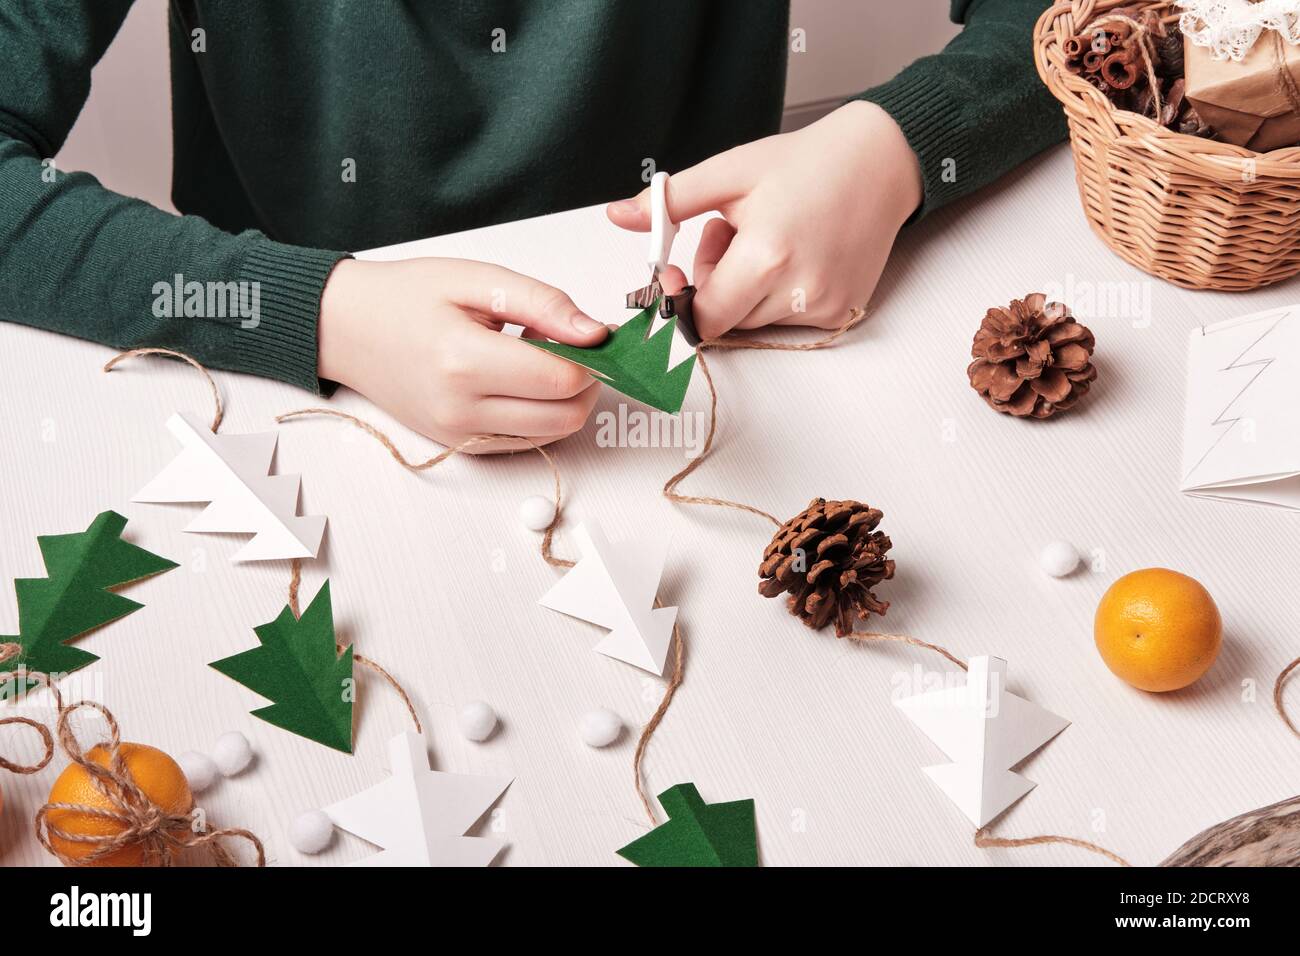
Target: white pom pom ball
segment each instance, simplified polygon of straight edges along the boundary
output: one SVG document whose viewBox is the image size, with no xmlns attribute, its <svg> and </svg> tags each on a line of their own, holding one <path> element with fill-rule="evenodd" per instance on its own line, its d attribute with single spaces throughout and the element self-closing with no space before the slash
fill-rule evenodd
<svg viewBox="0 0 1300 956">
<path fill-rule="evenodd" d="M 317 854 L 327 848 L 332 841 L 334 829 L 332 820 L 321 810 L 310 810 L 299 815 L 290 826 L 289 839 L 292 846 L 303 854 Z"/>
<path fill-rule="evenodd" d="M 463 736 L 472 741 L 481 742 L 489 738 L 497 726 L 497 715 L 490 705 L 482 701 L 472 701 L 462 708 L 459 715 L 459 726 Z"/>
<path fill-rule="evenodd" d="M 582 740 L 589 746 L 595 748 L 605 747 L 617 740 L 623 729 L 623 723 L 619 715 L 606 708 L 598 708 L 584 713 L 580 721 L 579 730 Z"/>
<path fill-rule="evenodd" d="M 221 774 L 228 777 L 236 775 L 246 769 L 252 760 L 253 753 L 248 739 L 241 732 L 228 732 L 217 739 L 214 745 L 212 757 Z"/>
<path fill-rule="evenodd" d="M 519 514 L 521 523 L 530 530 L 539 532 L 545 530 L 554 519 L 556 510 L 554 502 L 543 496 L 532 496 L 525 499 L 520 505 Z"/>
<path fill-rule="evenodd" d="M 210 788 L 216 781 L 219 775 L 219 770 L 216 763 L 208 755 L 194 751 L 188 751 L 179 755 L 176 759 L 193 793 L 200 793 Z"/>
<path fill-rule="evenodd" d="M 1077 568 L 1080 562 L 1080 555 L 1073 545 L 1064 541 L 1054 541 L 1045 546 L 1040 553 L 1039 558 L 1040 566 L 1045 573 L 1053 577 L 1060 578 L 1070 574 Z"/>
</svg>

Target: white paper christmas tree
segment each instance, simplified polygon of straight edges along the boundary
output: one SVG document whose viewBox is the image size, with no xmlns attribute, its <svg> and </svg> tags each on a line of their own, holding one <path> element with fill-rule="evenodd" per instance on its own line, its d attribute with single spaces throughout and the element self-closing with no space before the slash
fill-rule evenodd
<svg viewBox="0 0 1300 956">
<path fill-rule="evenodd" d="M 1300 306 L 1291 305 L 1196 328 L 1189 335 L 1181 491 L 1199 497 L 1238 500 L 1300 511 Z"/>
<path fill-rule="evenodd" d="M 644 543 L 611 545 L 595 523 L 587 522 L 574 530 L 582 555 L 578 563 L 540 599 L 543 606 L 595 624 L 611 631 L 593 650 L 658 675 L 663 673 L 677 613 L 677 607 L 655 608 L 654 602 L 669 548 L 666 538 Z"/>
<path fill-rule="evenodd" d="M 1037 785 L 1010 769 L 1066 728 L 1070 722 L 1006 690 L 1007 662 L 994 657 L 978 657 L 970 659 L 965 686 L 940 690 L 896 700 L 896 704 L 953 762 L 923 769 L 977 827 L 986 825 Z"/>
<path fill-rule="evenodd" d="M 425 737 L 408 731 L 389 741 L 390 776 L 379 784 L 323 809 L 335 825 L 381 848 L 381 852 L 356 861 L 355 866 L 479 867 L 489 865 L 506 845 L 498 840 L 463 836 L 512 783 L 509 778 L 456 774 L 430 770 Z"/>
<path fill-rule="evenodd" d="M 183 446 L 182 452 L 131 500 L 141 503 L 211 502 L 185 529 L 190 532 L 253 534 L 253 538 L 232 559 L 238 561 L 314 558 L 318 552 L 326 521 L 324 516 L 297 516 L 300 481 L 298 475 L 269 475 L 278 436 L 274 433 L 219 435 L 189 416 L 173 414 L 166 426 Z"/>
</svg>

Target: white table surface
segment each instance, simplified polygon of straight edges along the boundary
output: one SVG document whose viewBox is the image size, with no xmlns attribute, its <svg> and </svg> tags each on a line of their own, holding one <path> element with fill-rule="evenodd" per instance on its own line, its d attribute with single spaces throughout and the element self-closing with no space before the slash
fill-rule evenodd
<svg viewBox="0 0 1300 956">
<path fill-rule="evenodd" d="M 1185 337 L 1193 326 L 1295 300 L 1295 283 L 1244 295 L 1193 293 L 1150 279 L 1113 256 L 1088 230 L 1077 202 L 1069 153 L 1061 147 L 1002 184 L 909 230 L 890 261 L 869 321 L 834 348 L 814 353 L 712 353 L 722 406 L 717 451 L 683 491 L 736 498 L 788 517 L 816 496 L 859 498 L 883 509 L 899 572 L 877 591 L 893 603 L 884 625 L 967 654 L 992 653 L 1010 660 L 1011 689 L 1072 720 L 1071 726 L 1021 768 L 1039 786 L 997 824 L 1000 836 L 1053 832 L 1093 839 L 1138 863 L 1154 863 L 1208 824 L 1294 794 L 1300 786 L 1300 749 L 1270 707 L 1272 678 L 1300 649 L 1296 516 L 1264 508 L 1191 499 L 1177 493 Z M 453 461 L 418 477 L 398 468 L 382 448 L 346 424 L 321 418 L 282 426 L 276 470 L 303 474 L 302 511 L 329 515 L 325 548 L 305 572 L 304 597 L 330 578 L 339 633 L 404 681 L 426 721 L 437 769 L 512 774 L 516 780 L 482 828 L 509 841 L 503 864 L 619 864 L 613 850 L 647 830 L 631 781 L 635 728 L 657 705 L 662 681 L 591 651 L 602 631 L 536 606 L 558 574 L 536 555 L 537 538 L 515 519 L 519 500 L 550 488 L 538 456 Z M 69 680 L 113 709 L 129 738 L 176 752 L 207 748 L 227 729 L 246 732 L 259 755 L 252 769 L 202 795 L 213 821 L 259 832 L 274 864 L 344 863 L 370 852 L 367 844 L 344 834 L 319 858 L 299 856 L 285 836 L 292 817 L 376 783 L 385 773 L 385 741 L 408 726 L 396 696 L 363 672 L 354 757 L 337 753 L 249 716 L 264 700 L 206 664 L 255 645 L 253 626 L 273 619 L 284 603 L 287 565 L 229 563 L 242 538 L 182 534 L 196 507 L 131 504 L 130 496 L 177 452 L 163 420 L 176 409 L 209 415 L 205 386 L 182 364 L 146 358 L 101 375 L 110 349 L 16 326 L 0 325 L 1 634 L 18 622 L 10 578 L 43 575 L 36 535 L 81 530 L 104 508 L 128 515 L 127 537 L 183 566 L 123 591 L 147 607 L 79 641 L 102 659 Z M 665 503 L 658 489 L 685 462 L 681 449 L 597 448 L 592 425 L 556 447 L 573 515 L 592 514 L 616 537 L 670 525 L 676 539 L 660 594 L 679 611 L 689 646 L 686 679 L 644 763 L 651 792 L 692 780 L 708 802 L 754 797 L 764 864 L 1093 865 L 1099 858 L 1065 846 L 983 852 L 972 847 L 972 827 L 920 770 L 943 756 L 890 702 L 943 661 L 905 646 L 857 646 L 808 629 L 756 592 L 756 568 L 772 528 L 745 514 Z M 1151 303 L 1151 323 L 1078 311 L 1097 336 L 1099 382 L 1078 409 L 1051 422 L 1022 422 L 994 414 L 967 386 L 968 345 L 985 309 L 1054 282 L 1081 297 L 1131 286 Z M 1114 679 L 1096 654 L 1091 633 L 1094 604 L 1114 576 L 1151 564 L 1180 568 L 1205 582 L 1225 618 L 1224 650 L 1208 677 L 1182 693 L 1148 696 Z M 586 311 L 620 320 L 623 293 L 643 281 L 642 240 L 610 228 L 597 208 L 418 242 L 408 252 L 485 258 L 565 287 Z M 63 759 L 32 778 L 1 775 L 0 865 L 50 863 L 28 825 Z M 318 401 L 284 384 L 219 373 L 229 433 L 271 429 L 274 414 Z M 1037 570 L 1038 548 L 1060 537 L 1104 558 L 1104 569 L 1054 581 Z M 633 726 L 616 747 L 592 751 L 578 739 L 577 718 L 592 706 L 610 706 Z M 492 702 L 504 726 L 484 745 L 465 741 L 455 727 L 458 706 L 475 698 Z M 329 403 L 388 428 L 411 457 L 437 450 L 349 392 Z M 708 409 L 698 374 L 686 401 L 687 413 Z M 699 228 L 686 227 L 675 253 L 686 264 Z M 615 410 L 621 396 L 607 391 L 598 407 Z M 24 752 L 9 729 L 6 753 Z M 573 552 L 562 530 L 557 552 Z"/>
</svg>

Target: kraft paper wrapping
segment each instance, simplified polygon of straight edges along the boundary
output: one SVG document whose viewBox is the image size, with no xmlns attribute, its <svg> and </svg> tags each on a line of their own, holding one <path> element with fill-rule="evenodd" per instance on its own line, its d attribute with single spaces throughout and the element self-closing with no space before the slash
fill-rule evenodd
<svg viewBox="0 0 1300 956">
<path fill-rule="evenodd" d="M 1262 152 L 1300 143 L 1300 45 L 1287 44 L 1274 31 L 1265 31 L 1242 61 L 1216 60 L 1209 49 L 1186 43 L 1184 50 L 1186 97 L 1221 140 Z"/>
</svg>

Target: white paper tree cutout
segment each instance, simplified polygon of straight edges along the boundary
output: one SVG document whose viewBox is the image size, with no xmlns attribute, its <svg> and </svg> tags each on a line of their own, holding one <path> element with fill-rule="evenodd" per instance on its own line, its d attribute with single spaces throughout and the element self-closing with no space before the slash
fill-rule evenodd
<svg viewBox="0 0 1300 956">
<path fill-rule="evenodd" d="M 277 440 L 276 432 L 220 436 L 189 416 L 174 414 L 167 422 L 167 427 L 183 446 L 182 452 L 131 500 L 139 503 L 211 502 L 184 530 L 192 532 L 253 534 L 253 538 L 231 559 L 238 562 L 316 557 L 327 519 L 323 516 L 297 516 L 300 477 L 296 475 L 269 475 Z"/>
<path fill-rule="evenodd" d="M 976 657 L 969 660 L 966 686 L 940 690 L 896 700 L 896 705 L 954 762 L 923 768 L 927 774 L 978 828 L 986 825 L 1037 785 L 1010 769 L 1069 726 L 1069 721 L 1005 690 L 1007 663 L 997 657 Z"/>
<path fill-rule="evenodd" d="M 1300 511 L 1300 374 L 1300 306 L 1286 306 L 1194 329 L 1189 335 L 1181 491 L 1197 497 L 1237 500 Z"/>
<path fill-rule="evenodd" d="M 582 555 L 578 563 L 539 600 L 543 606 L 595 624 L 611 631 L 593 650 L 658 675 L 663 674 L 677 613 L 677 607 L 654 608 L 654 603 L 668 550 L 668 540 L 660 539 L 642 544 L 623 542 L 614 547 L 606 538 L 597 524 L 590 522 L 576 528 L 575 533 Z"/>
<path fill-rule="evenodd" d="M 448 773 L 430 770 L 424 736 L 406 731 L 389 741 L 390 776 L 377 785 L 322 810 L 338 827 L 382 848 L 381 852 L 354 862 L 356 866 L 476 867 L 489 865 L 506 844 L 493 839 L 463 836 L 513 782 L 507 778 Z"/>
</svg>

